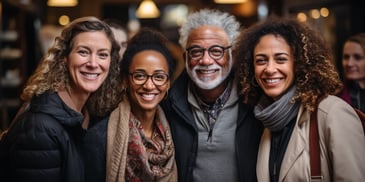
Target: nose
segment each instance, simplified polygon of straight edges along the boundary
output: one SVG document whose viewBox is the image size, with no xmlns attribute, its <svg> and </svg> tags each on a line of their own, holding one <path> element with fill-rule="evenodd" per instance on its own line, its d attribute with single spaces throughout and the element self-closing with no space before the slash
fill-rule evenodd
<svg viewBox="0 0 365 182">
<path fill-rule="evenodd" d="M 148 90 L 154 89 L 155 87 L 155 85 L 152 80 L 152 77 L 148 77 L 146 81 L 143 85 L 143 89 L 144 88 Z"/>
<path fill-rule="evenodd" d="M 265 70 L 264 70 L 266 74 L 270 74 L 270 75 L 275 73 L 276 71 L 276 66 L 274 61 L 269 61 L 266 67 L 265 66 Z"/>
<path fill-rule="evenodd" d="M 356 61 L 355 57 L 353 56 L 351 56 L 349 57 L 347 62 L 349 66 L 354 65 L 354 64 Z"/>
<path fill-rule="evenodd" d="M 204 50 L 203 55 L 201 58 L 200 62 L 198 62 L 202 65 L 210 65 L 214 63 L 215 61 L 209 56 L 208 51 L 209 50 Z"/>
<path fill-rule="evenodd" d="M 87 64 L 87 66 L 92 67 L 94 68 L 98 66 L 97 56 L 95 55 L 93 55 L 89 57 Z"/>
</svg>

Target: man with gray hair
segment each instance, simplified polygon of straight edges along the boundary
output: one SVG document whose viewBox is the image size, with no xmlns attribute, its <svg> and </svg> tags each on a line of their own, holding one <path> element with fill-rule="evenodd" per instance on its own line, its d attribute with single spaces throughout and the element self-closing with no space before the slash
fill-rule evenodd
<svg viewBox="0 0 365 182">
<path fill-rule="evenodd" d="M 209 9 L 203 9 L 189 15 L 186 21 L 180 29 L 180 44 L 185 50 L 184 55 L 186 67 L 184 71 L 175 82 L 169 92 L 169 96 L 163 104 L 172 132 L 176 153 L 176 160 L 178 169 L 179 181 L 183 182 L 202 181 L 232 182 L 239 181 L 256 181 L 256 162 L 258 146 L 262 130 L 261 124 L 254 119 L 252 108 L 244 104 L 237 91 L 237 84 L 234 80 L 234 74 L 232 54 L 232 46 L 239 33 L 240 25 L 233 16 L 225 12 Z"/>
</svg>

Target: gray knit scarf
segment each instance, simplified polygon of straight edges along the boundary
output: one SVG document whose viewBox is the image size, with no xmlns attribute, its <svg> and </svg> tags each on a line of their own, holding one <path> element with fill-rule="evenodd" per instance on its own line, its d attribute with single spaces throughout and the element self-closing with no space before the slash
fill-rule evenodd
<svg viewBox="0 0 365 182">
<path fill-rule="evenodd" d="M 255 106 L 254 111 L 255 117 L 262 122 L 264 126 L 274 132 L 279 131 L 285 127 L 297 114 L 300 106 L 300 102 L 292 103 L 291 104 L 290 99 L 294 97 L 295 91 L 295 86 L 293 86 L 278 100 L 272 102 L 271 99 L 264 95 L 261 97 L 257 105 Z"/>
</svg>

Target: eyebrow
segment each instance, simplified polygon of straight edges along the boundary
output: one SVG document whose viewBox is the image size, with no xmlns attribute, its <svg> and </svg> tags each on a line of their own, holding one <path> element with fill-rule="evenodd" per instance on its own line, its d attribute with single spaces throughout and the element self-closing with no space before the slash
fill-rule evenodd
<svg viewBox="0 0 365 182">
<path fill-rule="evenodd" d="M 154 70 L 153 73 L 157 73 L 161 72 L 165 73 L 166 71 L 162 69 L 156 69 L 158 70 Z M 142 72 L 147 73 L 146 70 L 142 69 L 137 69 L 133 71 L 136 72 Z M 168 71 L 167 70 L 167 72 L 168 72 Z"/>
</svg>

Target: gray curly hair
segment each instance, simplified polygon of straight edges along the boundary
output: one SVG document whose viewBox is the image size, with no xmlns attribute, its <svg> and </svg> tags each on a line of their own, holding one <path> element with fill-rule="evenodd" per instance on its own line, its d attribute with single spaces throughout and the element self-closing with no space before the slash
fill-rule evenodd
<svg viewBox="0 0 365 182">
<path fill-rule="evenodd" d="M 227 34 L 229 39 L 230 44 L 232 45 L 236 39 L 238 37 L 240 28 L 240 24 L 233 15 L 228 14 L 228 13 L 213 9 L 203 9 L 201 10 L 193 13 L 188 16 L 186 20 L 182 25 L 179 31 L 180 35 L 179 43 L 185 50 L 187 42 L 187 41 L 189 34 L 192 30 L 201 26 L 206 25 L 214 26 L 222 28 Z"/>
</svg>

